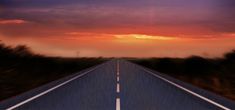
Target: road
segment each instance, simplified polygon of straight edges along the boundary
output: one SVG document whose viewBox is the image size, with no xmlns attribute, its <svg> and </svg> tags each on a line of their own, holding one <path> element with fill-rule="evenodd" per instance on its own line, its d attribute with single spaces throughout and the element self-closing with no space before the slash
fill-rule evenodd
<svg viewBox="0 0 235 110">
<path fill-rule="evenodd" d="M 70 110 L 231 110 L 235 109 L 235 103 L 232 101 L 204 90 L 157 72 L 137 65 L 124 60 L 112 60 L 99 65 L 51 83 L 27 92 L 20 95 L 1 102 L 0 103 L 0 110 Z"/>
</svg>

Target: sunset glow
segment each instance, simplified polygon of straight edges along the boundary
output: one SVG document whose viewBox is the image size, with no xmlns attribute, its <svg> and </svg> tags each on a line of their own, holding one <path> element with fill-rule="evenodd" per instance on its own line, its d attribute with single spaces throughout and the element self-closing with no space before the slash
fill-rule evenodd
<svg viewBox="0 0 235 110">
<path fill-rule="evenodd" d="M 135 34 L 129 34 L 125 35 L 113 35 L 117 38 L 121 38 L 120 39 L 126 38 L 124 39 L 131 38 L 137 39 L 150 40 L 171 40 L 178 39 L 176 37 L 172 37 L 162 36 L 153 36 L 149 35 Z"/>
<path fill-rule="evenodd" d="M 66 1 L 62 0 L 55 1 L 51 0 L 45 0 L 41 1 L 35 0 L 2 0 L 0 3 L 0 35 L 1 42 L 11 45 L 24 44 L 30 47 L 34 52 L 54 56 L 65 56 L 74 57 L 78 51 L 82 57 L 88 56 L 89 57 L 97 56 L 112 57 L 185 57 L 193 55 L 198 55 L 206 57 L 221 57 L 223 53 L 235 48 L 235 24 L 234 17 L 235 13 L 230 10 L 234 10 L 235 2 L 228 0 L 177 0 L 173 1 L 169 0 L 155 0 L 153 1 L 139 0 L 135 2 L 129 0 L 113 1 L 115 0 L 93 1 L 71 0 Z"/>
</svg>

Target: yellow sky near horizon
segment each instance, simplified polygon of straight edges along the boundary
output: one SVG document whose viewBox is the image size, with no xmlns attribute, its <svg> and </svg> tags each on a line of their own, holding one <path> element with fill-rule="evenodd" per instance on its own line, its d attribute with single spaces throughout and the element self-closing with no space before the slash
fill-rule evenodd
<svg viewBox="0 0 235 110">
<path fill-rule="evenodd" d="M 187 57 L 193 55 L 197 55 L 205 57 L 221 57 L 224 53 L 229 51 L 235 48 L 235 37 L 233 34 L 229 34 L 221 35 L 221 37 L 210 37 L 204 38 L 186 37 L 156 36 L 152 35 L 136 34 L 121 34 L 117 35 L 107 34 L 75 33 L 65 36 L 67 37 L 22 37 L 12 38 L 8 37 L 0 36 L 0 39 L 5 43 L 9 45 L 25 44 L 31 48 L 34 52 L 51 56 L 77 57 L 78 53 L 80 57 L 96 57 L 100 56 L 105 57 Z M 93 37 L 86 37 L 91 36 Z M 83 37 L 80 36 L 83 35 Z"/>
</svg>

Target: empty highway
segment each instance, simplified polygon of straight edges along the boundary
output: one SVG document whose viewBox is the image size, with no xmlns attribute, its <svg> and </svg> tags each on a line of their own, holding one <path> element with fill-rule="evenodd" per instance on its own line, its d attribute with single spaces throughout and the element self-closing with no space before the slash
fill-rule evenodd
<svg viewBox="0 0 235 110">
<path fill-rule="evenodd" d="M 0 110 L 235 110 L 235 103 L 228 99 L 222 97 L 210 92 L 206 91 L 170 77 L 152 70 L 145 68 L 124 60 L 112 60 L 85 70 L 75 74 L 40 87 L 4 101 L 0 102 Z"/>
</svg>

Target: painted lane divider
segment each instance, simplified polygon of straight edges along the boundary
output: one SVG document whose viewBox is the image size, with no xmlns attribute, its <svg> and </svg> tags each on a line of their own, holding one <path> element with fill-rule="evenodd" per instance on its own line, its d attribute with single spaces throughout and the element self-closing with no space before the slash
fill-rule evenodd
<svg viewBox="0 0 235 110">
<path fill-rule="evenodd" d="M 119 66 L 119 61 L 117 59 L 117 84 L 116 88 L 117 86 L 116 90 L 117 94 L 116 103 L 116 110 L 121 110 L 120 97 L 119 99 L 118 95 L 120 92 L 120 86 L 119 82 L 120 78 L 119 73 L 120 75 L 119 70 L 120 67 Z"/>
<path fill-rule="evenodd" d="M 117 83 L 117 93 L 120 93 L 120 85 L 121 84 Z"/>
<path fill-rule="evenodd" d="M 150 71 L 143 68 L 143 70 L 147 72 L 148 73 L 149 73 L 158 78 L 176 87 L 182 90 L 195 96 L 201 99 L 214 105 L 224 110 L 231 110 L 231 109 L 220 104 L 216 102 L 215 102 L 212 100 L 203 96 L 192 91 L 186 88 L 181 86 L 181 85 L 175 83 L 165 78 L 153 73 L 153 72 Z"/>
<path fill-rule="evenodd" d="M 94 67 L 96 68 L 90 69 L 90 70 L 85 72 L 70 79 L 62 83 L 47 90 L 43 92 L 41 92 L 41 93 L 34 96 L 21 102 L 6 109 L 7 110 L 12 110 L 17 108 L 29 102 L 34 100 L 39 97 L 44 95 L 62 86 L 78 78 L 83 76 L 99 67 L 99 66 Z"/>
<path fill-rule="evenodd" d="M 116 98 L 116 110 L 120 110 L 120 98 Z"/>
</svg>

